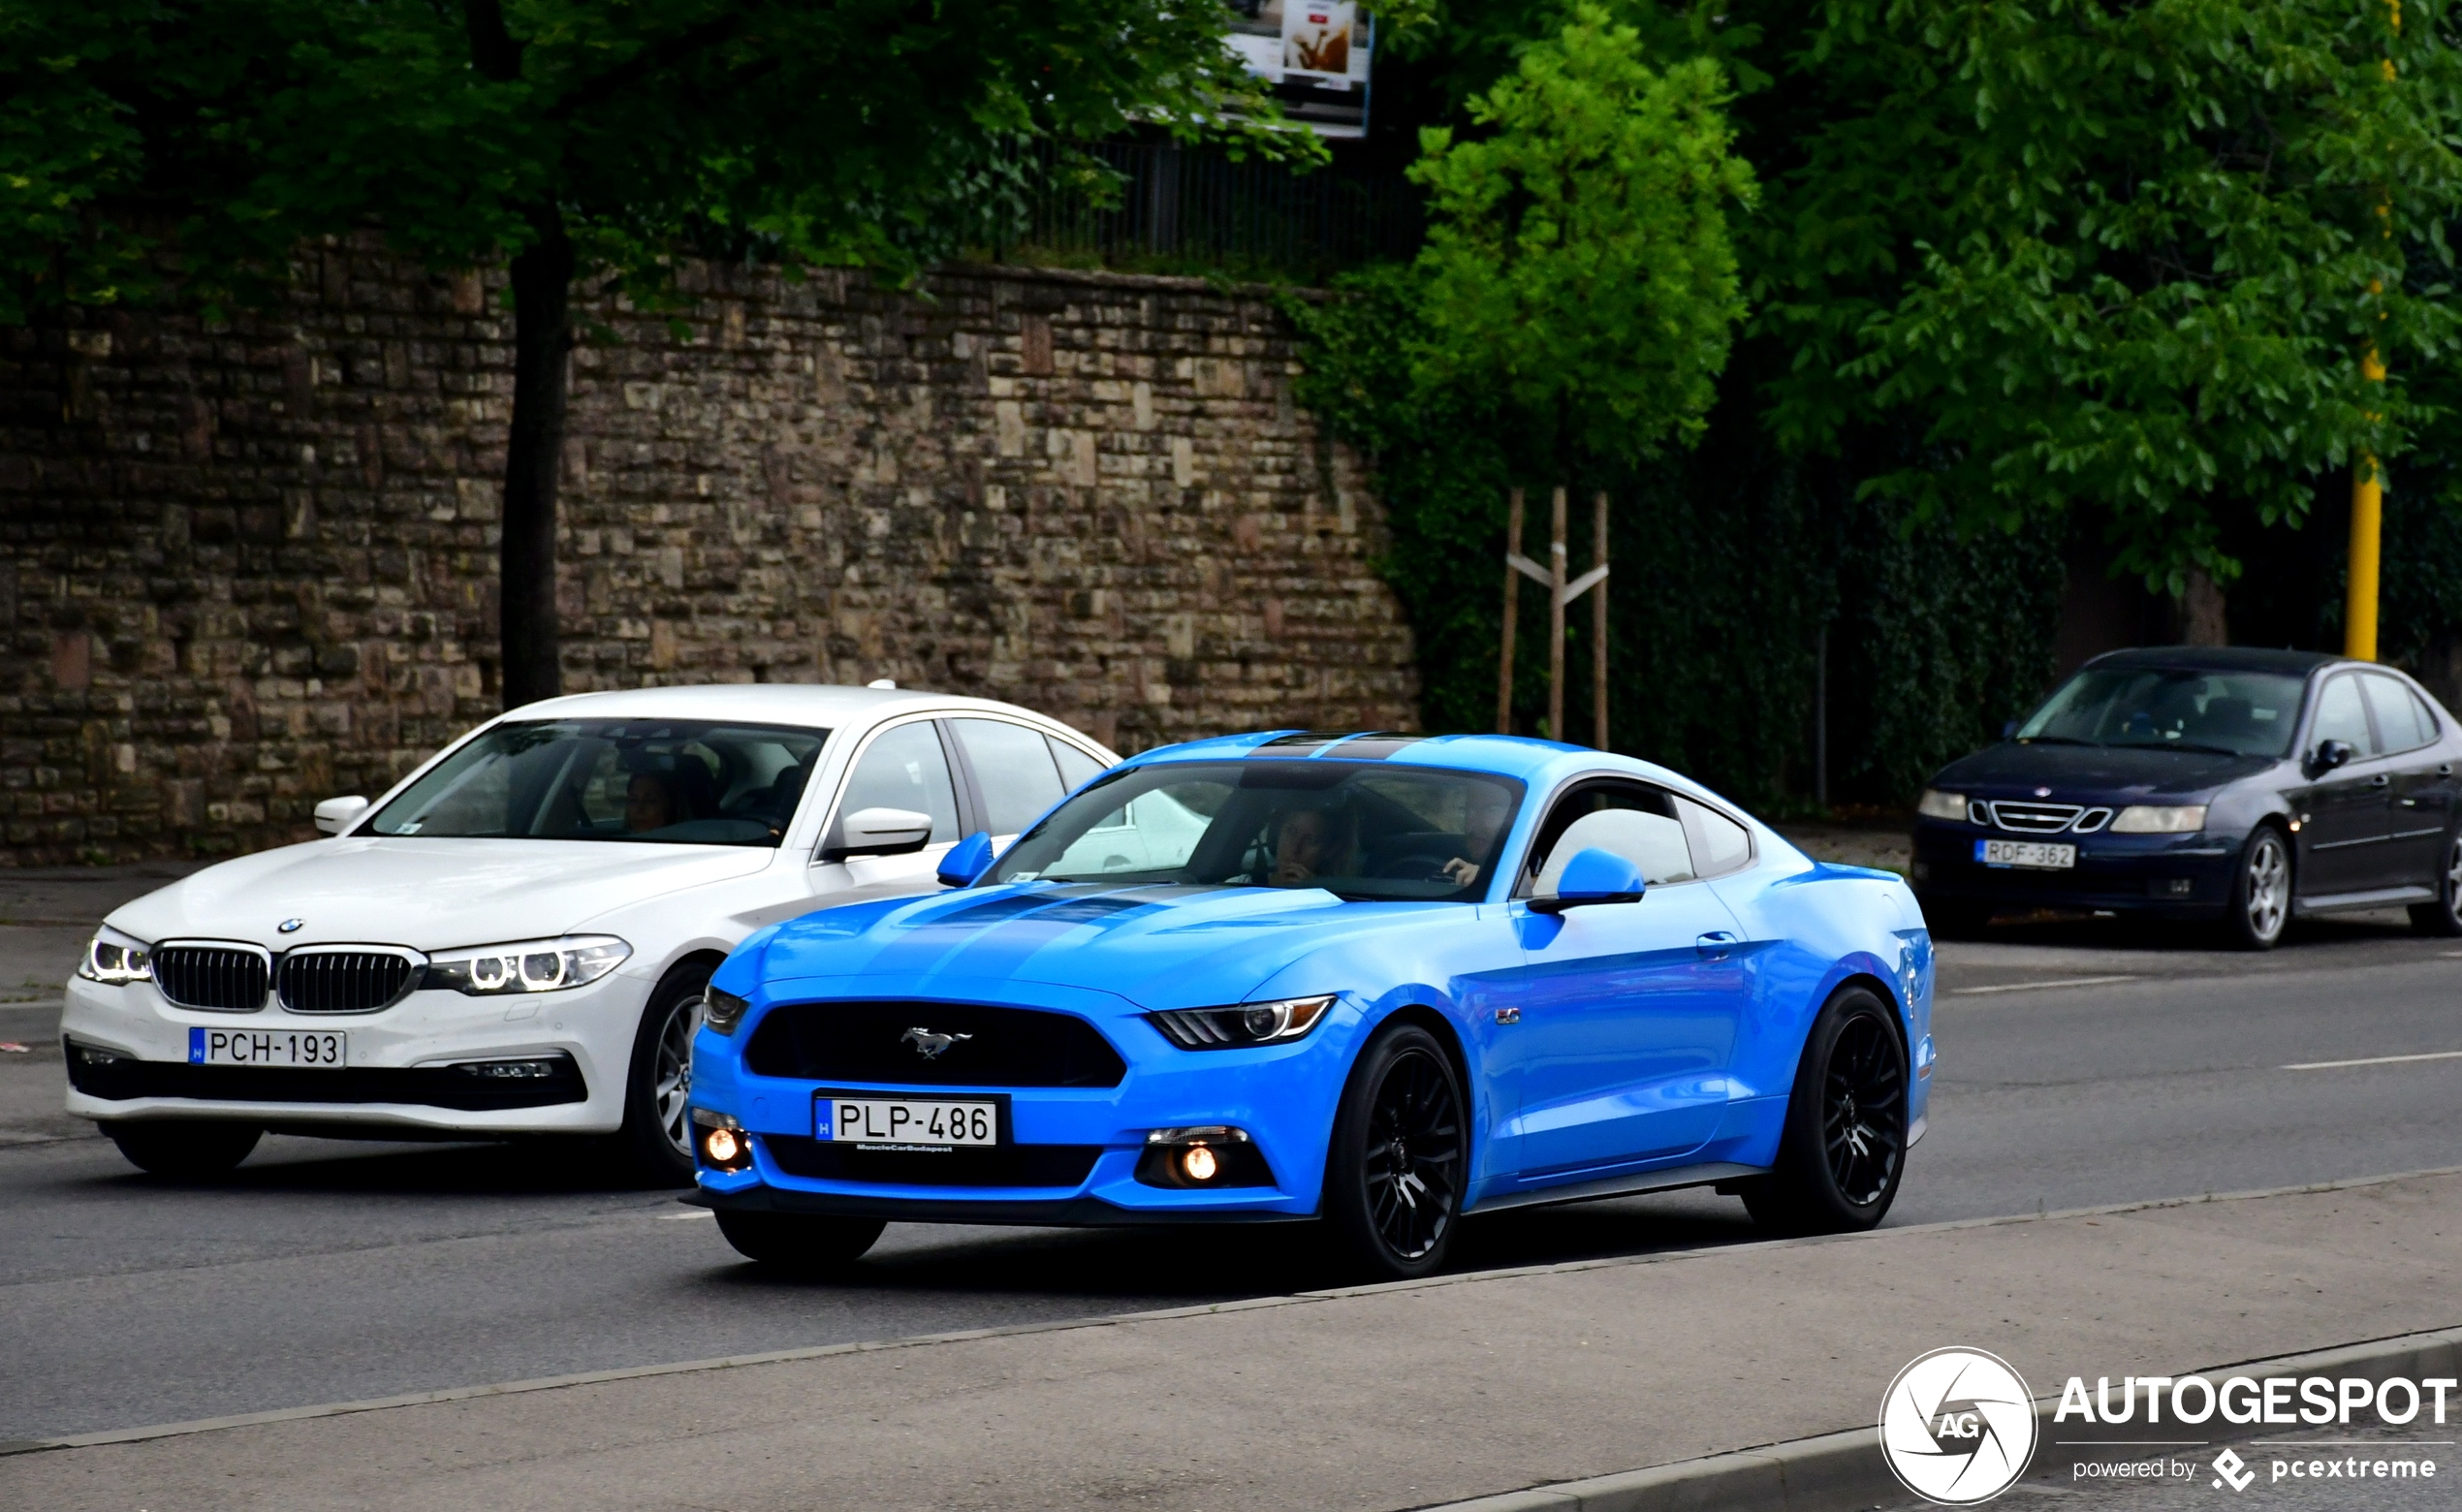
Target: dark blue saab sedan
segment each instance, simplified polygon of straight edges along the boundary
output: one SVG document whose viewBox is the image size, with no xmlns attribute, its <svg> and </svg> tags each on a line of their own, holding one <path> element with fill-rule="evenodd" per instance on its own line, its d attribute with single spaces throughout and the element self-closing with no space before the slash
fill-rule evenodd
<svg viewBox="0 0 2462 1512">
<path fill-rule="evenodd" d="M 2219 924 L 2232 943 L 2261 951 L 2279 942 L 2289 918 L 2406 905 L 2416 928 L 2433 934 L 2462 935 L 2461 730 L 2438 702 L 2398 670 L 2310 652 L 2179 646 L 2123 650 L 2089 661 L 2001 742 L 1944 767 L 1922 793 L 1913 835 L 1912 883 L 1936 932 L 1973 930 L 2000 910 L 2046 907 L 2144 914 Z"/>
</svg>

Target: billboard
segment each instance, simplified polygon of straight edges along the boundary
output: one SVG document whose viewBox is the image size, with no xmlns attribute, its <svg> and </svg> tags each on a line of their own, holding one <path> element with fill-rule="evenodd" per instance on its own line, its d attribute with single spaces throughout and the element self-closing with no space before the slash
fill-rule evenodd
<svg viewBox="0 0 2462 1512">
<path fill-rule="evenodd" d="M 1230 0 L 1230 45 L 1251 73 L 1268 82 L 1287 117 L 1327 138 L 1354 139 L 1366 136 L 1374 20 L 1353 0 L 1315 4 L 1308 0 Z"/>
</svg>

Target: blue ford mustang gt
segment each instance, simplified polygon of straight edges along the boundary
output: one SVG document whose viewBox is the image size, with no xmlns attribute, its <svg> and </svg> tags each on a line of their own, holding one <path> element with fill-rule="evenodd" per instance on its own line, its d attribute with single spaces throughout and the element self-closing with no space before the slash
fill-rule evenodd
<svg viewBox="0 0 2462 1512">
<path fill-rule="evenodd" d="M 1793 1233 L 1871 1227 L 1889 1208 L 1923 1120 L 1932 1063 L 1932 944 L 1913 896 L 1894 874 L 1815 864 L 1764 826 L 1677 774 L 1640 761 L 1520 738 L 1283 733 L 1194 741 L 1133 758 L 1067 798 L 994 861 L 979 836 L 949 853 L 940 895 L 832 907 L 753 934 L 717 970 L 693 1058 L 697 1192 L 738 1250 L 764 1264 L 827 1267 L 861 1255 L 889 1220 L 1077 1225 L 1324 1219 L 1371 1275 L 1416 1276 L 1438 1267 L 1465 1213 L 1707 1183 L 1742 1196 L 1758 1221 Z"/>
</svg>

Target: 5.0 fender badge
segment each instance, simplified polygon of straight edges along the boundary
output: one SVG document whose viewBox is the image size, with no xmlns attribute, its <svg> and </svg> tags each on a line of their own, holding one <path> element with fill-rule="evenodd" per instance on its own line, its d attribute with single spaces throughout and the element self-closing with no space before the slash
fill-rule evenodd
<svg viewBox="0 0 2462 1512">
<path fill-rule="evenodd" d="M 304 922 L 301 918 L 293 917 L 282 921 L 277 927 L 278 931 L 286 934 L 298 931 L 303 927 Z"/>
</svg>

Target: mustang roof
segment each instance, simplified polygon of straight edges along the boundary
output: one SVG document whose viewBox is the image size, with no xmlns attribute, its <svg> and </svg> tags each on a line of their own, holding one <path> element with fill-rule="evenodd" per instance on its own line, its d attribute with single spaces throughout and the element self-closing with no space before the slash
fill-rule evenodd
<svg viewBox="0 0 2462 1512">
<path fill-rule="evenodd" d="M 1252 733 L 1196 740 L 1150 750 L 1130 759 L 1130 764 L 1234 759 L 1389 761 L 1514 776 L 1536 784 L 1580 769 L 1621 771 L 1693 794 L 1715 797 L 1682 775 L 1637 759 L 1530 738 L 1478 734 L 1420 736 L 1387 731 L 1312 731 L 1285 730 Z"/>
</svg>

